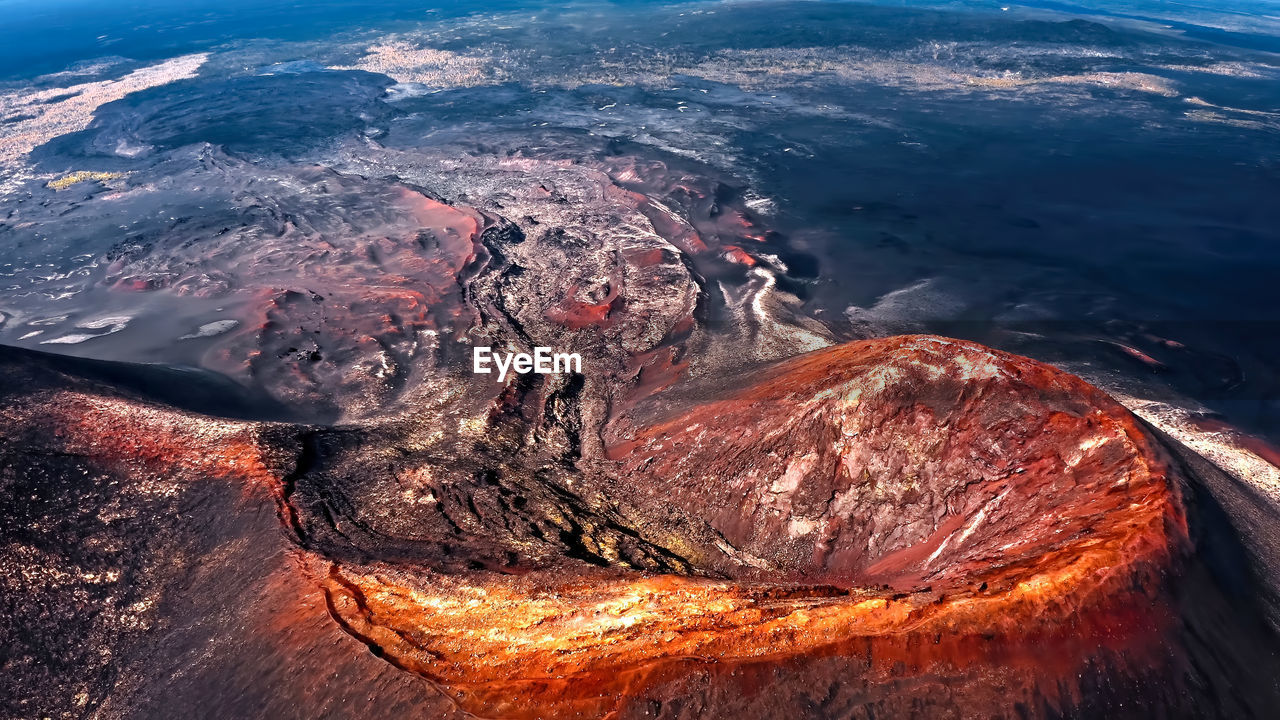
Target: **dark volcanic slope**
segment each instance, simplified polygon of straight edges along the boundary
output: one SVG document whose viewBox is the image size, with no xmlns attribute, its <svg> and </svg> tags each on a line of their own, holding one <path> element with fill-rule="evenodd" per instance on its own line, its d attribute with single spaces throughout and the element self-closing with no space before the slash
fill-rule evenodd
<svg viewBox="0 0 1280 720">
<path fill-rule="evenodd" d="M 315 708 L 367 708 L 371 691 L 381 711 L 451 717 L 450 705 L 434 691 L 367 653 L 333 624 L 313 585 L 302 577 L 273 507 L 274 482 L 292 466 L 292 448 L 264 456 L 256 451 L 260 429 L 151 403 L 158 392 L 175 397 L 171 371 L 45 357 L 42 353 L 0 350 L 0 420 L 4 428 L 0 443 L 0 605 L 4 638 L 0 655 L 0 717 L 316 717 Z M 238 401 L 223 381 L 186 373 L 187 399 L 219 391 L 233 409 Z M 130 389 L 119 390 L 103 380 L 118 381 Z"/>
</svg>

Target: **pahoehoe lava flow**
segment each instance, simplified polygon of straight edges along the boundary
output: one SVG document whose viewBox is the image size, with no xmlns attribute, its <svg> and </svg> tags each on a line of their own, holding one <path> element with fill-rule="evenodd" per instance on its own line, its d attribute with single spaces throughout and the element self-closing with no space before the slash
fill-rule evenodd
<svg viewBox="0 0 1280 720">
<path fill-rule="evenodd" d="M 277 238 L 221 236 L 229 255 L 237 242 L 298 257 L 301 279 L 233 277 L 213 259 L 193 276 L 242 290 L 241 328 L 211 345 L 216 366 L 272 398 L 263 406 L 209 374 L 44 359 L 40 353 L 6 349 L 0 413 L 5 535 L 23 535 L 2 560 L 26 601 L 9 600 L 4 619 L 26 647 L 67 648 L 63 661 L 14 668 L 17 677 L 53 688 L 86 684 L 84 704 L 155 709 L 185 681 L 184 664 L 206 657 L 322 674 L 314 658 L 348 657 L 358 640 L 377 662 L 332 661 L 408 704 L 404 677 L 426 679 L 449 700 L 437 710 L 503 718 L 615 717 L 1180 716 L 1213 708 L 1223 717 L 1263 716 L 1280 701 L 1275 641 L 1245 542 L 1216 507 L 1214 479 L 1100 390 L 1049 365 L 963 341 L 919 334 L 840 343 L 778 288 L 785 238 L 770 232 L 730 189 L 615 157 L 608 168 L 509 159 L 483 170 L 510 183 L 506 205 L 529 219 L 548 208 L 578 207 L 572 221 L 554 225 L 469 207 L 394 179 L 372 180 L 306 167 L 296 177 L 339 197 L 377 193 L 384 215 L 343 222 L 339 239 L 307 231 L 337 217 L 326 207 L 281 219 Z M 512 377 L 502 384 L 457 370 L 469 345 L 573 348 L 584 355 L 590 374 Z M 179 243 L 110 267 L 114 282 L 183 281 Z M 141 657 L 167 657 L 177 669 L 117 681 Z M 223 392 L 236 417 L 213 413 L 197 398 Z M 235 587 L 230 604 L 211 613 L 207 588 Z M 736 358 L 713 349 L 736 338 L 760 353 Z M 167 624 L 172 642 L 141 632 L 153 621 Z M 138 632 L 108 633 L 118 617 L 132 618 Z M 110 652 L 75 654 L 76 636 Z M 77 598 L 52 613 L 38 599 Z M 317 680 L 294 679 L 301 698 Z M 326 253 L 367 262 L 329 264 Z M 297 423 L 298 412 L 334 422 Z M 206 154 L 208 173 L 224 161 Z"/>
</svg>

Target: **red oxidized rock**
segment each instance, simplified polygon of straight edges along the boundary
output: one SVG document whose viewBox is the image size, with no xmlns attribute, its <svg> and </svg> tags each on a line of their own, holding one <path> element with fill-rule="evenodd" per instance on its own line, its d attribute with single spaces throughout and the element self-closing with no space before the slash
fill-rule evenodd
<svg viewBox="0 0 1280 720">
<path fill-rule="evenodd" d="M 644 477 L 633 484 L 706 520 L 734 548 L 752 559 L 742 571 L 850 585 L 886 584 L 897 589 L 970 583 L 973 570 L 1029 563 L 1087 533 L 1095 545 L 1100 539 L 1151 533 L 1153 546 L 1178 545 L 1185 534 L 1185 524 L 1163 455 L 1125 409 L 1085 382 L 1046 365 L 964 342 L 933 337 L 902 337 L 843 345 L 796 358 L 768 370 L 753 385 L 724 400 L 707 403 L 641 432 L 627 450 L 622 473 Z"/>
</svg>

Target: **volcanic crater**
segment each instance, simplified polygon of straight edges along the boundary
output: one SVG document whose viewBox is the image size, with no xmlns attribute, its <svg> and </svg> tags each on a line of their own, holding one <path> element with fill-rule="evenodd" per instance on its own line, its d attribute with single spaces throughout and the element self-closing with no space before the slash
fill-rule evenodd
<svg viewBox="0 0 1280 720">
<path fill-rule="evenodd" d="M 216 366 L 253 389 L 204 372 L 83 361 L 5 349 L 0 444 L 10 543 L 1 559 L 26 603 L 3 616 L 21 628 L 27 678 L 51 689 L 95 668 L 92 702 L 146 711 L 193 703 L 221 676 L 200 662 L 230 663 L 249 675 L 289 670 L 299 701 L 247 680 L 239 691 L 247 706 L 300 714 L 321 694 L 332 703 L 334 667 L 353 674 L 343 687 L 396 687 L 370 699 L 376 709 L 503 718 L 640 717 L 1182 716 L 1214 707 L 1225 717 L 1263 715 L 1280 700 L 1280 661 L 1245 547 L 1210 491 L 1230 481 L 1195 463 L 1098 389 L 1060 369 L 969 342 L 925 335 L 840 342 L 778 287 L 786 245 L 729 190 L 656 167 L 626 166 L 616 181 L 606 169 L 522 160 L 473 170 L 505 188 L 504 209 L 456 207 L 419 189 L 304 169 L 300 174 L 358 196 L 363 182 L 392 198 L 374 227 L 340 240 L 383 281 L 369 286 L 317 263 L 291 286 L 279 275 L 240 278 L 244 330 L 208 341 Z M 582 351 L 585 374 L 512 377 L 500 385 L 456 366 L 474 344 Z M 108 653 L 42 667 L 34 648 L 72 645 L 80 631 Z M 301 216 L 278 243 L 338 245 Z M 168 273 L 185 265 L 173 249 L 119 271 Z M 274 241 L 249 233 L 220 240 L 272 253 Z M 326 343 L 321 360 L 298 356 L 304 338 Z M 102 605 L 92 614 L 64 598 L 92 592 Z M 171 675 L 154 656 L 205 669 Z M 80 548 L 113 548 L 111 558 L 86 557 Z M 74 517 L 74 543 L 53 532 Z"/>
<path fill-rule="evenodd" d="M 1176 625 L 1163 580 L 1184 568 L 1191 546 L 1178 477 L 1170 458 L 1128 412 L 1079 379 L 1030 360 L 943 338 L 915 336 L 846 344 L 778 364 L 734 396 L 694 406 L 612 445 L 600 477 L 577 481 L 608 486 L 631 539 L 644 538 L 681 562 L 645 568 L 589 520 L 580 524 L 592 564 L 578 568 L 517 561 L 500 574 L 417 573 L 387 567 L 355 573 L 332 567 L 327 583 L 334 612 L 350 630 L 402 666 L 448 685 L 472 712 L 488 708 L 523 717 L 618 711 L 638 686 L 662 687 L 699 665 L 805 664 L 815 657 L 838 657 L 868 684 L 899 674 L 930 676 L 942 667 L 967 676 L 976 688 L 1007 672 L 1006 654 L 1030 660 L 1040 649 L 1056 655 L 1046 668 L 1086 668 L 1107 647 L 1146 642 Z M 1059 709 L 1073 700 L 1071 672 L 1053 673 L 1051 688 L 1006 676 L 994 683 Z M 875 703 L 895 713 L 907 709 L 880 696 Z M 953 697 L 956 712 L 976 710 Z"/>
</svg>

